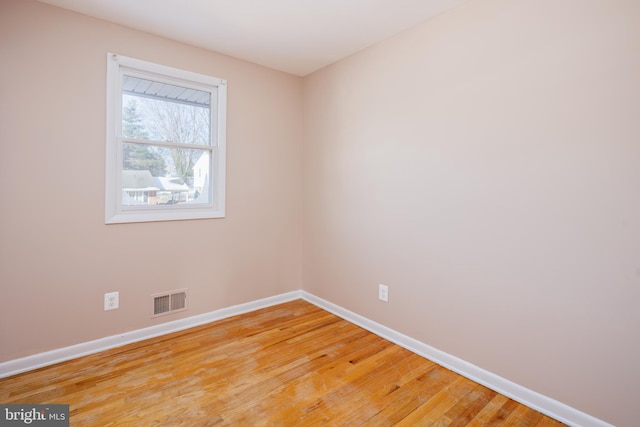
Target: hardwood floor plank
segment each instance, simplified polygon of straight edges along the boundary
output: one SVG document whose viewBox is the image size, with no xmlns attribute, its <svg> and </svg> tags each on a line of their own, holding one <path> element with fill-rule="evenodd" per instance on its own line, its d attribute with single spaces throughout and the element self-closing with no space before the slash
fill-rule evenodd
<svg viewBox="0 0 640 427">
<path fill-rule="evenodd" d="M 509 425 L 551 427 L 562 424 L 473 382 L 302 300 L 298 300 L 61 363 L 0 380 L 0 403 L 69 403 L 72 425 L 91 426 L 294 426 L 324 425 L 335 426 L 505 426 Z"/>
<path fill-rule="evenodd" d="M 559 423 L 555 420 L 549 417 L 545 416 L 544 415 L 536 425 L 536 427 L 555 427 L 559 425 Z"/>
<path fill-rule="evenodd" d="M 459 401 L 445 414 L 447 418 L 452 420 L 448 427 L 458 427 L 467 426 L 471 421 L 497 394 L 496 392 L 480 385 L 477 385 L 477 387 L 463 399 Z"/>
<path fill-rule="evenodd" d="M 494 415 L 487 424 L 487 426 L 502 426 L 507 425 L 506 420 L 517 407 L 520 404 L 510 399 L 505 401 L 503 405 L 498 409 Z"/>
<path fill-rule="evenodd" d="M 468 424 L 469 427 L 481 427 L 489 425 L 489 422 L 494 416 L 497 412 L 509 399 L 505 395 L 496 394 L 475 416 Z"/>
<path fill-rule="evenodd" d="M 330 377 L 325 377 L 324 382 L 328 385 L 329 389 L 314 406 L 314 410 L 301 417 L 301 421 L 306 424 L 314 424 L 326 418 L 344 425 L 359 425 L 380 411 L 379 395 L 383 396 L 398 388 L 403 373 L 412 369 L 407 363 L 406 355 L 396 351 L 395 346 L 386 348 L 368 359 L 364 359 L 358 362 L 353 366 L 344 368 L 346 375 L 332 376 L 338 381 L 332 382 Z M 370 363 L 377 367 L 375 376 L 371 374 L 371 367 Z M 388 381 L 392 377 L 397 381 Z"/>
<path fill-rule="evenodd" d="M 395 425 L 429 400 L 458 377 L 452 372 L 434 364 L 424 373 L 417 376 L 409 383 L 405 387 L 401 387 L 383 399 L 383 403 L 386 403 L 383 409 L 369 420 L 372 425 Z"/>
<path fill-rule="evenodd" d="M 399 426 L 409 426 L 436 424 L 439 418 L 445 414 L 458 401 L 471 392 L 475 384 L 471 381 L 463 377 L 459 376 L 446 385 L 431 398 L 396 424 Z"/>
<path fill-rule="evenodd" d="M 542 419 L 542 414 L 527 407 L 523 405 L 518 405 L 518 406 L 505 421 L 505 425 L 528 427 L 533 427 L 537 425 L 541 417 Z"/>
</svg>

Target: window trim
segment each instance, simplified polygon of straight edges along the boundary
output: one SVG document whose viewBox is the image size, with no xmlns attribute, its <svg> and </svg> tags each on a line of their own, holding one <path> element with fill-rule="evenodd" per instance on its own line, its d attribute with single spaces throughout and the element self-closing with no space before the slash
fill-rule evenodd
<svg viewBox="0 0 640 427">
<path fill-rule="evenodd" d="M 105 177 L 105 224 L 216 218 L 225 218 L 226 138 L 226 80 L 124 56 L 117 54 L 107 53 L 107 113 Z M 211 203 L 187 205 L 122 207 L 122 185 L 123 143 L 132 141 L 118 133 L 122 126 L 122 77 L 126 69 L 137 75 L 144 75 L 161 82 L 180 85 L 210 92 L 212 96 L 210 131 L 211 145 L 207 146 L 212 154 L 210 158 L 213 182 Z M 186 144 L 185 148 L 192 147 Z"/>
</svg>

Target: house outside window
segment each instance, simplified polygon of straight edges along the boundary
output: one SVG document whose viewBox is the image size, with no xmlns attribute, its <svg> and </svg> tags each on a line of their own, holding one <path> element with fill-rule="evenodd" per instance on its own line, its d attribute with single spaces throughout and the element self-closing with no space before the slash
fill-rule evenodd
<svg viewBox="0 0 640 427">
<path fill-rule="evenodd" d="M 226 82 L 220 79 L 109 53 L 107 59 L 107 130 L 105 220 L 106 224 L 117 223 L 213 218 L 224 218 L 226 125 Z"/>
</svg>

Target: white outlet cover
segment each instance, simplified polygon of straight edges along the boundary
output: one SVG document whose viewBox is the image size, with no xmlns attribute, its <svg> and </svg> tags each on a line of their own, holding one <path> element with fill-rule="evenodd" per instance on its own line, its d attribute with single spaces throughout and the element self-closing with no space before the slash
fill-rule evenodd
<svg viewBox="0 0 640 427">
<path fill-rule="evenodd" d="M 105 311 L 118 309 L 119 307 L 119 292 L 112 292 L 108 293 L 104 293 L 104 309 Z"/>
<path fill-rule="evenodd" d="M 388 302 L 388 286 L 383 284 L 379 284 L 379 298 L 381 301 Z"/>
</svg>

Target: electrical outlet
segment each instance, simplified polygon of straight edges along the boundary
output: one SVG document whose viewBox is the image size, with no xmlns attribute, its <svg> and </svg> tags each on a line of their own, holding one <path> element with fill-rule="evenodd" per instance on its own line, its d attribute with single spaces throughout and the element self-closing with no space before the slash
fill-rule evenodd
<svg viewBox="0 0 640 427">
<path fill-rule="evenodd" d="M 105 311 L 118 309 L 119 307 L 119 292 L 112 292 L 108 293 L 104 293 L 104 309 Z"/>
<path fill-rule="evenodd" d="M 379 294 L 378 296 L 380 301 L 388 302 L 388 286 L 383 284 L 379 284 Z"/>
</svg>

